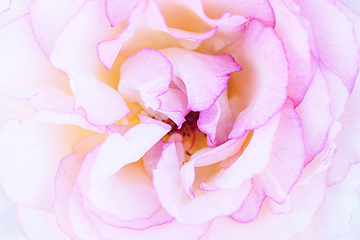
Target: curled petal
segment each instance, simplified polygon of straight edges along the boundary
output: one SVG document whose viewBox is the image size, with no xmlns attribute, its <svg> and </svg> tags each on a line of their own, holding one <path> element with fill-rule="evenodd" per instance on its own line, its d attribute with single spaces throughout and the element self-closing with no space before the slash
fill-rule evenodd
<svg viewBox="0 0 360 240">
<path fill-rule="evenodd" d="M 120 70 L 120 79 L 118 87 L 118 90 L 126 100 L 132 102 L 143 101 L 146 108 L 151 108 L 156 111 L 161 107 L 161 101 L 157 98 L 167 92 L 172 78 L 172 66 L 170 62 L 161 52 L 154 49 L 142 49 L 125 60 L 122 64 Z"/>
<path fill-rule="evenodd" d="M 180 222 L 186 224 L 198 224 L 207 222 L 217 217 L 224 215 L 228 215 L 235 211 L 239 208 L 250 192 L 252 187 L 252 181 L 250 180 L 245 182 L 239 187 L 234 190 L 220 190 L 212 192 L 204 192 L 194 199 L 189 196 L 183 191 L 179 177 L 179 168 L 176 150 L 174 142 L 166 145 L 162 155 L 157 165 L 157 169 L 153 171 L 154 178 L 153 181 L 154 187 L 161 204 L 169 214 L 175 217 Z M 212 208 L 212 212 L 208 210 Z"/>
<path fill-rule="evenodd" d="M 243 136 L 247 130 L 255 129 L 264 124 L 276 113 L 281 109 L 286 100 L 289 77 L 288 62 L 283 44 L 271 27 L 267 27 L 257 19 L 252 19 L 239 46 L 233 55 L 238 63 L 243 67 L 243 71 L 233 75 L 229 83 L 229 104 L 233 110 L 233 114 L 237 117 L 232 131 L 228 138 L 239 138 Z"/>
<path fill-rule="evenodd" d="M 220 96 L 228 86 L 228 81 L 232 72 L 236 72 L 242 69 L 240 65 L 236 63 L 230 55 L 225 54 L 211 55 L 207 55 L 179 48 L 169 48 L 161 50 L 173 65 L 173 73 L 177 78 L 172 79 L 188 96 L 188 109 L 195 111 L 201 111 L 210 107 Z M 183 84 L 185 85 L 185 90 L 180 87 Z"/>
</svg>

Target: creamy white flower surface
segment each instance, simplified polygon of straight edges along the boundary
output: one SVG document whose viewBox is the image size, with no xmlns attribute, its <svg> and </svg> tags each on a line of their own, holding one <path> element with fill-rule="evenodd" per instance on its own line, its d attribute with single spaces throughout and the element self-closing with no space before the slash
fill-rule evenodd
<svg viewBox="0 0 360 240">
<path fill-rule="evenodd" d="M 0 178 L 2 189 L 0 199 L 0 239 L 82 239 L 86 240 L 149 239 L 215 239 L 277 239 L 360 239 L 360 106 L 360 83 L 359 70 L 360 48 L 360 5 L 358 1 L 322 0 L 43 0 L 24 1 L 8 0 L 0 3 Z"/>
</svg>

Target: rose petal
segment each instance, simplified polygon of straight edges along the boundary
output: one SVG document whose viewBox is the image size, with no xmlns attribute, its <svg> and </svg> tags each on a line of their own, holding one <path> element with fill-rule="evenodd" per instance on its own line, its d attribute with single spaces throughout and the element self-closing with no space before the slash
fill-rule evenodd
<svg viewBox="0 0 360 240">
<path fill-rule="evenodd" d="M 351 92 L 355 82 L 355 79 L 359 71 L 359 60 L 360 56 L 359 45 L 356 40 L 354 32 L 354 27 L 352 23 L 348 18 L 333 2 L 324 0 L 314 1 L 310 0 L 302 1 L 296 1 L 299 5 L 302 13 L 308 20 L 312 28 L 317 48 L 319 52 L 319 56 L 324 65 L 334 72 L 338 76 L 341 78 L 347 88 Z M 330 19 L 329 16 L 333 16 Z"/>
<path fill-rule="evenodd" d="M 112 27 L 113 27 L 125 20 L 129 18 L 133 9 L 139 1 L 140 0 L 106 0 L 105 4 L 107 17 Z"/>
<path fill-rule="evenodd" d="M 176 218 L 180 222 L 186 224 L 198 224 L 207 222 L 215 218 L 223 215 L 227 215 L 235 211 L 239 208 L 250 192 L 252 187 L 252 182 L 248 181 L 235 190 L 220 190 L 213 192 L 205 192 L 194 199 L 191 198 L 183 191 L 179 177 L 179 168 L 176 151 L 174 142 L 167 144 L 159 161 L 157 167 L 153 172 L 153 181 L 154 187 L 161 204 L 166 210 L 170 214 Z"/>
<path fill-rule="evenodd" d="M 218 218 L 212 221 L 209 231 L 201 239 L 205 240 L 225 239 L 234 240 L 241 236 L 245 239 L 261 240 L 266 239 L 272 240 L 279 239 L 279 234 L 280 232 L 283 239 L 290 239 L 298 233 L 303 232 L 313 219 L 314 214 L 315 215 L 323 201 L 326 191 L 326 184 L 325 182 L 327 173 L 326 169 L 317 174 L 314 178 L 311 179 L 311 183 L 303 187 L 296 185 L 292 193 L 293 209 L 292 213 L 277 215 L 273 214 L 265 207 L 262 208 L 260 213 L 256 220 L 250 223 L 242 224 L 234 221 L 227 217 Z"/>
<path fill-rule="evenodd" d="M 137 3 L 128 19 L 128 24 L 126 27 L 115 39 L 102 42 L 98 45 L 98 52 L 99 58 L 104 65 L 106 69 L 110 69 L 114 63 L 117 56 L 120 53 L 125 54 L 121 50 L 123 46 L 129 39 L 134 38 L 131 42 L 136 42 L 136 33 L 138 33 L 138 26 L 142 28 L 141 32 L 146 29 L 164 32 L 179 40 L 175 42 L 178 47 L 180 40 L 200 41 L 212 37 L 217 29 L 205 31 L 200 33 L 193 33 L 188 31 L 174 30 L 168 28 L 160 10 L 155 1 L 151 0 L 148 1 L 142 0 Z M 164 41 L 163 35 L 161 35 L 162 38 L 157 43 L 150 41 L 146 43 L 138 43 L 142 46 L 133 46 L 133 49 L 127 49 L 128 55 L 129 55 L 143 48 L 149 47 L 154 48 L 163 48 L 173 46 L 170 42 Z M 140 39 L 144 39 L 143 34 Z M 152 36 L 152 40 L 157 37 Z"/>
<path fill-rule="evenodd" d="M 27 239 L 43 239 L 66 240 L 70 240 L 70 238 L 61 231 L 58 226 L 56 222 L 56 218 L 54 214 L 49 212 L 31 207 L 29 207 L 18 204 L 17 207 L 17 214 L 21 228 Z M 42 228 L 39 228 L 39 224 L 41 224 Z"/>
<path fill-rule="evenodd" d="M 255 130 L 251 140 L 249 144 L 241 156 L 227 169 L 225 171 L 221 178 L 216 181 L 216 186 L 220 188 L 232 189 L 236 188 L 240 185 L 245 181 L 252 178 L 255 175 L 260 173 L 264 170 L 268 163 L 270 159 L 272 149 L 276 130 L 278 127 L 281 115 L 277 114 L 272 118 L 270 119 L 266 125 L 260 128 Z"/>
<path fill-rule="evenodd" d="M 185 84 L 186 89 L 186 93 L 188 97 L 188 109 L 195 111 L 201 111 L 207 109 L 214 103 L 227 87 L 228 82 L 231 72 L 241 71 L 241 66 L 236 63 L 232 57 L 226 54 L 211 55 L 207 55 L 179 48 L 169 48 L 161 50 L 173 65 L 173 73 L 177 78 L 172 80 L 179 86 L 178 82 L 181 81 Z"/>
<path fill-rule="evenodd" d="M 319 68 L 315 71 L 313 80 L 302 102 L 296 109 L 301 118 L 304 134 L 305 143 L 306 149 L 306 156 L 305 165 L 312 161 L 315 156 L 323 149 L 327 138 L 330 127 L 333 121 L 330 105 L 331 103 L 330 92 L 327 85 L 325 77 L 322 71 Z"/>
<path fill-rule="evenodd" d="M 222 13 L 229 10 L 233 14 L 239 14 L 247 17 L 251 17 L 256 18 L 260 20 L 265 24 L 274 28 L 275 24 L 275 15 L 273 10 L 271 6 L 267 0 L 260 0 L 254 1 L 240 0 L 236 1 L 226 0 L 219 1 L 213 0 L 203 0 L 205 11 L 210 17 L 218 17 L 219 13 Z"/>
<path fill-rule="evenodd" d="M 6 3 L 7 1 L 6 0 L 1 3 L 3 4 L 7 4 L 7 9 L 3 11 L 0 11 L 0 26 L 6 25 L 7 24 L 13 20 L 17 18 L 27 14 L 29 11 L 29 7 L 33 1 L 34 0 L 14 0 L 8 1 L 8 3 Z"/>
<path fill-rule="evenodd" d="M 197 123 L 199 130 L 208 135 L 208 146 L 212 147 L 213 146 L 220 145 L 227 141 L 229 133 L 231 132 L 234 120 L 229 104 L 228 105 L 227 91 L 224 91 L 222 95 L 219 98 L 211 107 L 204 111 L 201 111 Z"/>
<path fill-rule="evenodd" d="M 157 98 L 167 92 L 172 78 L 172 66 L 170 62 L 161 52 L 154 49 L 142 49 L 125 60 L 122 64 L 120 70 L 120 82 L 119 80 L 118 90 L 126 100 L 132 102 L 143 101 L 145 108 L 151 108 L 156 111 L 161 107 L 161 101 Z"/>
<path fill-rule="evenodd" d="M 292 100 L 288 98 L 287 102 L 281 112 L 281 119 L 274 138 L 273 147 L 269 162 L 265 169 L 260 173 L 260 182 L 266 195 L 276 202 L 281 203 L 285 200 L 291 189 L 301 175 L 305 159 L 305 146 L 300 117 L 294 109 L 294 104 Z"/>
<path fill-rule="evenodd" d="M 229 216 L 232 219 L 238 222 L 243 223 L 248 223 L 254 221 L 257 217 L 261 209 L 262 204 L 266 196 L 263 192 L 259 190 L 256 183 L 254 183 L 253 189 L 245 201 L 240 209 Z"/>
<path fill-rule="evenodd" d="M 41 48 L 47 57 L 50 57 L 51 51 L 54 48 L 56 40 L 61 31 L 66 24 L 74 15 L 81 7 L 84 4 L 85 0 L 68 1 L 44 0 L 35 0 L 30 7 L 30 14 L 32 26 L 35 36 Z"/>
<path fill-rule="evenodd" d="M 23 87 L 43 85 L 50 85 L 69 93 L 68 81 L 67 83 L 66 75 L 53 67 L 44 55 L 35 39 L 34 34 L 31 28 L 31 22 L 28 14 L 18 18 L 6 25 L 0 27 L 0 51 L 1 53 L 0 58 L 1 72 L 0 70 L 1 87 Z"/>
<path fill-rule="evenodd" d="M 126 103 L 119 93 L 107 85 L 103 83 L 98 80 L 91 74 L 87 72 L 73 72 L 70 76 L 70 82 L 74 96 L 75 100 L 75 104 L 74 108 L 79 109 L 81 108 L 85 111 L 87 120 L 91 123 L 97 126 L 105 126 L 110 125 L 115 123 L 121 119 L 130 112 L 129 108 L 127 107 Z"/>
<path fill-rule="evenodd" d="M 54 182 L 59 161 L 70 152 L 73 145 L 79 139 L 89 134 L 90 132 L 71 125 L 61 125 L 31 122 L 27 122 L 19 123 L 13 122 L 4 126 L 1 130 L 0 138 L 1 152 L 1 161 L 0 176 L 1 182 L 8 197 L 13 201 L 27 206 L 31 206 L 48 211 L 52 210 L 52 203 L 55 197 Z M 62 140 L 67 138 L 67 142 Z"/>
<path fill-rule="evenodd" d="M 276 17 L 276 23 L 275 30 L 283 42 L 286 50 L 286 54 L 289 61 L 290 78 L 289 87 L 289 97 L 293 99 L 296 107 L 301 102 L 309 86 L 313 76 L 312 67 L 310 45 L 310 39 L 308 31 L 302 24 L 298 16 L 291 12 L 285 4 L 280 0 L 269 0 L 274 10 Z"/>
<path fill-rule="evenodd" d="M 345 112 L 341 115 L 339 119 L 343 127 L 335 139 L 335 143 L 337 147 L 336 151 L 332 160 L 329 173 L 328 184 L 332 185 L 343 180 L 350 168 L 352 164 L 358 163 L 360 159 L 360 148 L 358 147 L 360 143 L 359 138 L 360 109 L 359 108 L 360 85 L 358 81 L 355 86 L 347 104 Z"/>
<path fill-rule="evenodd" d="M 300 234 L 294 238 L 294 240 L 307 239 L 332 239 L 350 230 L 350 222 L 352 213 L 360 207 L 360 197 L 358 192 L 355 187 L 360 185 L 359 177 L 360 171 L 360 164 L 352 166 L 345 179 L 341 182 L 328 188 L 325 200 L 315 217 L 311 225 L 307 228 L 305 232 Z"/>
<path fill-rule="evenodd" d="M 287 89 L 289 80 L 288 63 L 283 45 L 281 41 L 271 27 L 267 27 L 257 19 L 250 20 L 250 22 L 243 38 L 239 46 L 233 54 L 237 62 L 243 66 L 243 71 L 239 73 L 234 74 L 229 83 L 229 103 L 233 111 L 234 116 L 237 116 L 233 129 L 229 136 L 230 139 L 242 137 L 246 131 L 254 129 L 266 123 L 275 113 L 279 111 L 285 102 L 287 95 Z"/>
</svg>

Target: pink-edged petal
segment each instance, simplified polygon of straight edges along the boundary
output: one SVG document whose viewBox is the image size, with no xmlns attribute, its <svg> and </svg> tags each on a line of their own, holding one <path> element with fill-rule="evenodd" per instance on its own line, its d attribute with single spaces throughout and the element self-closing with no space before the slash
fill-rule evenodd
<svg viewBox="0 0 360 240">
<path fill-rule="evenodd" d="M 229 104 L 228 105 L 227 91 L 224 91 L 217 101 L 209 108 L 204 111 L 200 112 L 198 121 L 197 122 L 198 127 L 200 130 L 208 135 L 208 145 L 213 146 L 220 145 L 224 143 L 228 140 L 228 136 L 232 129 L 233 124 L 234 120 Z"/>
<path fill-rule="evenodd" d="M 129 55 L 143 48 L 149 47 L 154 48 L 163 48 L 173 46 L 181 46 L 189 48 L 192 50 L 197 48 L 200 44 L 196 42 L 212 37 L 216 30 L 209 27 L 204 31 L 191 33 L 193 32 L 177 29 L 168 28 L 163 16 L 157 4 L 154 0 L 140 0 L 133 9 L 128 19 L 128 24 L 126 27 L 115 39 L 102 42 L 98 45 L 98 52 L 99 58 L 107 70 L 110 69 L 119 53 L 123 55 Z M 148 37 L 149 31 L 151 34 L 151 41 L 143 41 L 143 39 Z M 127 41 L 131 39 L 131 43 Z"/>
<path fill-rule="evenodd" d="M 34 32 L 36 39 L 46 56 L 50 58 L 51 50 L 54 48 L 56 40 L 61 31 L 66 24 L 80 8 L 85 2 L 85 0 L 74 0 L 76 1 L 68 0 L 63 1 L 49 0 L 35 0 L 30 7 L 30 15 L 32 24 L 32 28 Z"/>
<path fill-rule="evenodd" d="M 0 76 L 1 81 L 0 86 L 3 87 L 24 87 L 42 85 L 50 85 L 60 89 L 65 92 L 69 92 L 68 82 L 64 73 L 54 68 L 44 55 L 37 43 L 31 28 L 31 21 L 28 14 L 18 18 L 6 25 L 0 27 L 0 63 L 1 67 Z"/>
<path fill-rule="evenodd" d="M 315 71 L 313 80 L 303 100 L 296 110 L 299 114 L 301 118 L 304 135 L 306 150 L 306 156 L 305 165 L 312 161 L 315 156 L 324 148 L 327 138 L 330 127 L 333 121 L 333 118 L 331 114 L 331 103 L 330 92 L 324 75 L 320 68 Z"/>
<path fill-rule="evenodd" d="M 252 187 L 252 181 L 248 181 L 235 190 L 220 190 L 212 192 L 204 192 L 193 199 L 184 191 L 181 184 L 176 149 L 174 143 L 167 144 L 159 161 L 157 167 L 153 172 L 154 177 L 153 180 L 154 187 L 161 204 L 169 214 L 176 218 L 180 222 L 186 224 L 199 224 L 207 222 L 217 217 L 224 215 L 228 215 L 235 211 L 239 208 L 250 192 Z M 208 210 L 212 208 L 212 212 Z"/>
<path fill-rule="evenodd" d="M 254 221 L 257 217 L 260 211 L 263 202 L 265 198 L 266 197 L 264 193 L 258 189 L 257 185 L 254 183 L 253 189 L 247 198 L 244 202 L 240 209 L 233 213 L 233 214 L 229 215 L 230 218 L 240 223 L 248 223 Z"/>
<path fill-rule="evenodd" d="M 229 104 L 233 110 L 233 114 L 237 117 L 232 131 L 228 138 L 238 138 L 243 136 L 247 130 L 255 129 L 264 124 L 277 112 L 281 109 L 286 100 L 289 77 L 288 62 L 283 44 L 271 27 L 267 27 L 257 19 L 252 19 L 249 24 L 242 40 L 240 44 L 233 55 L 238 63 L 243 67 L 243 71 L 233 75 L 229 83 Z"/>
<path fill-rule="evenodd" d="M 175 31 L 187 32 L 180 29 L 190 29 L 194 31 L 203 31 L 209 27 L 213 28 L 212 30 L 207 32 L 203 39 L 191 37 L 191 35 L 195 36 L 200 33 L 188 32 L 189 36 L 187 39 L 195 41 L 198 41 L 205 40 L 197 44 L 193 42 L 193 49 L 189 48 L 180 42 L 184 48 L 194 50 L 199 47 L 200 52 L 205 52 L 211 54 L 217 53 L 227 45 L 239 39 L 245 29 L 245 24 L 249 19 L 239 14 L 232 15 L 229 11 L 232 9 L 226 9 L 222 12 L 218 11 L 216 15 L 209 18 L 204 11 L 202 1 L 167 1 L 159 0 L 157 1 L 166 21 L 171 28 L 171 35 L 175 38 L 181 37 L 181 35 L 177 36 L 175 35 Z M 186 43 L 190 44 L 190 40 Z M 186 35 L 182 35 L 184 38 Z M 195 22 L 198 24 L 193 24 Z"/>
<path fill-rule="evenodd" d="M 105 9 L 105 0 L 99 1 L 86 1 L 82 6 L 63 28 L 58 36 L 50 57 L 51 63 L 57 68 L 70 75 L 74 74 L 74 72 L 89 72 L 103 82 L 115 88 L 117 83 L 117 79 L 113 77 L 118 75 L 118 68 L 107 71 L 99 60 L 97 55 L 97 51 L 96 47 L 99 42 L 115 37 L 118 32 L 120 31 L 122 26 L 111 28 L 106 16 Z"/>
<path fill-rule="evenodd" d="M 267 124 L 260 128 L 255 130 L 251 140 L 249 144 L 243 153 L 229 168 L 225 170 L 224 174 L 216 182 L 216 186 L 220 188 L 232 189 L 236 188 L 245 181 L 252 178 L 253 176 L 262 172 L 265 168 L 270 160 L 275 134 L 279 124 L 281 115 L 277 114 L 269 120 Z"/>
<path fill-rule="evenodd" d="M 160 158 L 162 153 L 163 147 L 165 144 L 166 143 L 162 140 L 160 140 L 150 149 L 145 154 L 143 157 L 144 169 L 145 167 L 146 172 L 151 179 L 153 178 L 152 170 L 156 169 L 156 166 Z"/>
<path fill-rule="evenodd" d="M 293 210 L 291 200 L 291 196 L 290 194 L 283 200 L 282 204 L 281 202 L 280 204 L 274 201 L 270 198 L 266 198 L 264 202 L 264 205 L 268 208 L 270 212 L 277 215 L 282 214 L 291 213 Z"/>
<path fill-rule="evenodd" d="M 92 240 L 99 239 L 99 233 L 95 224 L 89 218 L 86 214 L 83 208 L 84 207 L 81 200 L 81 196 L 78 184 L 75 182 L 71 189 L 69 196 L 68 203 L 68 208 L 67 210 L 68 218 L 75 236 L 78 239 L 87 239 Z"/>
<path fill-rule="evenodd" d="M 124 166 L 138 160 L 154 145 L 170 130 L 170 126 L 154 123 L 140 123 L 128 130 L 123 136 L 117 133 L 109 134 L 106 140 L 103 144 L 99 153 L 96 157 L 94 164 L 91 169 L 90 182 L 93 183 L 99 182 L 115 173 Z"/>
<path fill-rule="evenodd" d="M 306 0 L 304 1 L 295 1 L 299 4 L 302 14 L 309 20 L 313 32 L 320 59 L 324 64 L 327 67 L 340 77 L 350 93 L 354 85 L 356 76 L 358 75 L 359 69 L 359 62 L 360 54 L 359 45 L 355 37 L 353 24 L 346 14 L 339 9 L 333 1 L 321 0 L 318 1 Z"/>
<path fill-rule="evenodd" d="M 195 111 L 200 111 L 209 108 L 219 97 L 228 86 L 228 81 L 232 72 L 236 72 L 241 70 L 241 66 L 237 64 L 231 56 L 226 54 L 211 55 L 207 55 L 179 48 L 169 48 L 161 50 L 173 65 L 173 73 L 177 78 L 172 79 L 178 86 L 178 82 L 181 81 L 185 84 L 186 89 L 186 93 L 188 97 L 188 109 Z"/>
<path fill-rule="evenodd" d="M 23 232 L 27 239 L 31 240 L 40 239 L 68 240 L 72 239 L 63 233 L 59 228 L 57 224 L 55 215 L 53 213 L 31 207 L 29 207 L 18 204 L 17 207 L 17 214 L 20 226 Z"/>
<path fill-rule="evenodd" d="M 274 28 L 275 24 L 275 15 L 273 10 L 271 6 L 267 0 L 250 1 L 244 0 L 235 1 L 229 0 L 218 1 L 216 0 L 205 0 L 203 2 L 206 13 L 211 17 L 219 17 L 219 13 L 223 13 L 224 12 L 229 11 L 233 14 L 238 14 L 242 15 L 246 17 L 251 17 L 259 19 L 265 24 Z"/>
<path fill-rule="evenodd" d="M 302 100 L 308 88 L 313 76 L 311 57 L 312 55 L 310 49 L 310 39 L 308 31 L 302 24 L 298 16 L 291 12 L 281 0 L 269 0 L 274 10 L 276 18 L 276 23 L 275 30 L 283 42 L 286 50 L 286 54 L 289 61 L 290 79 L 288 93 L 289 97 L 293 99 L 296 107 Z"/>
<path fill-rule="evenodd" d="M 304 231 L 311 222 L 314 216 L 323 202 L 326 191 L 326 179 L 327 171 L 324 169 L 313 177 L 310 181 L 310 183 L 305 186 L 296 185 L 293 190 L 291 199 L 292 199 L 293 210 L 291 213 L 276 215 L 271 213 L 266 207 L 262 207 L 258 217 L 252 222 L 244 224 L 236 222 L 227 217 L 219 218 L 212 221 L 209 231 L 200 240 L 210 240 L 221 239 L 236 240 L 241 236 L 245 239 L 262 240 L 264 239 L 275 240 L 279 239 L 280 232 L 282 239 L 290 239 L 295 235 Z"/>
<path fill-rule="evenodd" d="M 179 89 L 175 88 L 169 88 L 169 90 L 164 94 L 160 96 L 159 97 L 159 98 L 161 102 L 161 106 L 159 110 L 158 111 L 166 115 L 178 126 L 179 126 L 186 121 L 185 117 L 189 111 L 187 108 L 188 102 L 188 100 L 186 94 Z"/>
<path fill-rule="evenodd" d="M 35 113 L 35 111 L 31 108 L 26 100 L 17 100 L 7 96 L 8 95 L 0 94 L 0 128 L 8 122 L 8 121 L 16 119 L 25 119 L 29 116 Z"/>
<path fill-rule="evenodd" d="M 61 125 L 31 122 L 25 122 L 21 123 L 13 122 L 4 126 L 1 130 L 0 138 L 1 146 L 1 158 L 0 179 L 6 193 L 11 200 L 17 203 L 49 211 L 52 209 L 52 205 L 55 195 L 54 182 L 57 169 L 60 160 L 71 151 L 73 144 L 83 137 L 91 133 L 78 127 L 67 125 Z"/>
<path fill-rule="evenodd" d="M 97 228 L 100 233 L 100 235 L 106 239 L 122 239 L 141 240 L 145 239 L 154 240 L 168 240 L 170 236 L 170 238 L 175 240 L 192 239 L 197 239 L 207 232 L 210 223 L 206 223 L 197 225 L 190 225 L 182 224 L 175 220 L 169 223 L 158 225 L 145 230 L 136 230 L 121 228 L 117 228 L 113 226 L 105 224 L 104 222 L 94 219 Z"/>
<path fill-rule="evenodd" d="M 322 69 L 327 81 L 327 84 L 330 91 L 331 103 L 331 112 L 334 118 L 334 119 L 338 119 L 340 116 L 345 110 L 347 102 L 349 97 L 349 93 L 346 87 L 340 78 L 336 75 L 330 70 L 322 66 Z"/>
<path fill-rule="evenodd" d="M 120 79 L 118 87 L 118 90 L 127 101 L 134 102 L 139 102 L 143 101 L 144 108 L 151 108 L 156 111 L 161 107 L 161 101 L 157 98 L 167 92 L 172 78 L 172 67 L 171 63 L 160 51 L 153 49 L 142 49 L 125 60 L 122 64 L 120 70 Z"/>
<path fill-rule="evenodd" d="M 300 177 L 304 166 L 305 156 L 305 145 L 300 117 L 294 109 L 294 104 L 292 100 L 288 98 L 287 102 L 281 112 L 281 118 L 278 129 L 276 131 L 271 154 L 269 162 L 265 169 L 260 173 L 260 180 L 264 193 L 273 200 L 278 203 L 282 203 L 299 177 Z"/>
<path fill-rule="evenodd" d="M 74 94 L 75 102 L 74 109 L 79 109 L 81 108 L 85 111 L 87 120 L 91 123 L 97 126 L 105 126 L 110 125 L 115 123 L 121 119 L 130 112 L 130 111 L 121 95 L 115 90 L 110 87 L 104 83 L 95 78 L 91 73 L 87 72 L 76 72 L 75 74 L 69 75 L 71 87 Z"/>
<path fill-rule="evenodd" d="M 32 3 L 35 0 L 11 0 L 7 1 L 5 0 L 0 4 L 4 4 L 4 11 L 0 11 L 0 26 L 6 25 L 7 24 L 13 20 L 24 15 L 29 13 L 29 7 Z"/>
<path fill-rule="evenodd" d="M 180 173 L 180 179 L 184 190 L 189 196 L 194 198 L 194 195 L 192 186 L 194 182 L 195 178 L 195 167 L 199 167 L 206 166 L 225 160 L 238 153 L 245 139 L 240 139 L 238 140 L 230 140 L 223 144 L 215 148 L 204 148 L 194 154 L 188 162 L 181 168 Z M 203 185 L 204 187 L 214 189 L 218 189 L 218 187 L 210 186 Z"/>
<path fill-rule="evenodd" d="M 107 17 L 112 27 L 113 27 L 127 19 L 128 19 L 137 3 L 140 1 L 138 0 L 106 0 L 105 4 Z"/>
<path fill-rule="evenodd" d="M 343 180 L 352 165 L 358 163 L 360 160 L 360 147 L 359 149 L 360 141 L 359 137 L 360 123 L 360 110 L 359 106 L 360 86 L 359 81 L 357 81 L 347 103 L 345 112 L 340 116 L 339 120 L 342 124 L 342 129 L 339 133 L 335 139 L 335 143 L 337 148 L 331 163 L 329 175 L 328 180 L 328 184 L 332 185 Z"/>
<path fill-rule="evenodd" d="M 352 166 L 352 167 L 343 181 L 335 185 L 328 188 L 325 200 L 320 209 L 317 213 L 311 225 L 307 228 L 305 232 L 300 234 L 294 238 L 294 240 L 309 239 L 309 240 L 322 239 L 332 239 L 341 235 L 350 230 L 350 222 L 353 212 L 360 207 L 360 196 L 356 187 L 360 186 L 360 180 L 359 176 L 360 172 L 360 164 Z"/>
</svg>

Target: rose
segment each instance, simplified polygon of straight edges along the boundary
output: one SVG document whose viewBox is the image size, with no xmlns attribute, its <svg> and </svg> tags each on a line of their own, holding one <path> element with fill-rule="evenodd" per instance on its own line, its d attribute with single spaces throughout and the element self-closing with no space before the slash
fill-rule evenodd
<svg viewBox="0 0 360 240">
<path fill-rule="evenodd" d="M 286 239 L 298 234 L 299 239 L 336 237 L 347 231 L 347 226 L 335 222 L 338 217 L 345 223 L 358 206 L 359 199 L 353 187 L 359 185 L 356 175 L 359 164 L 348 173 L 350 166 L 358 162 L 357 144 L 359 111 L 356 105 L 359 97 L 358 83 L 353 89 L 358 70 L 358 46 L 353 30 L 358 16 L 340 2 L 318 1 L 273 1 L 239 2 L 204 1 L 206 16 L 199 4 L 190 1 L 180 8 L 175 1 L 158 1 L 159 8 L 153 1 L 128 2 L 124 1 L 70 1 L 62 2 L 34 1 L 30 6 L 30 15 L 24 14 L 13 1 L 10 9 L 2 13 L 3 68 L 2 104 L 6 107 L 4 120 L 21 117 L 22 122 L 12 121 L 1 128 L 1 163 L 0 178 L 6 194 L 16 205 L 18 220 L 25 236 L 30 239 L 52 238 L 97 239 L 101 236 L 107 239 L 172 239 L 238 239 L 240 235 L 252 239 L 277 238 Z M 197 119 L 197 126 L 208 138 L 203 137 L 193 124 Z M 182 130 L 176 130 L 174 123 L 183 125 Z M 325 219 L 326 223 L 317 233 L 318 227 Z M 98 57 L 104 65 L 109 71 L 101 67 Z M 169 130 L 172 136 L 163 138 Z M 233 14 L 223 13 L 230 9 Z M 165 15 L 166 25 L 161 14 Z"/>
</svg>

